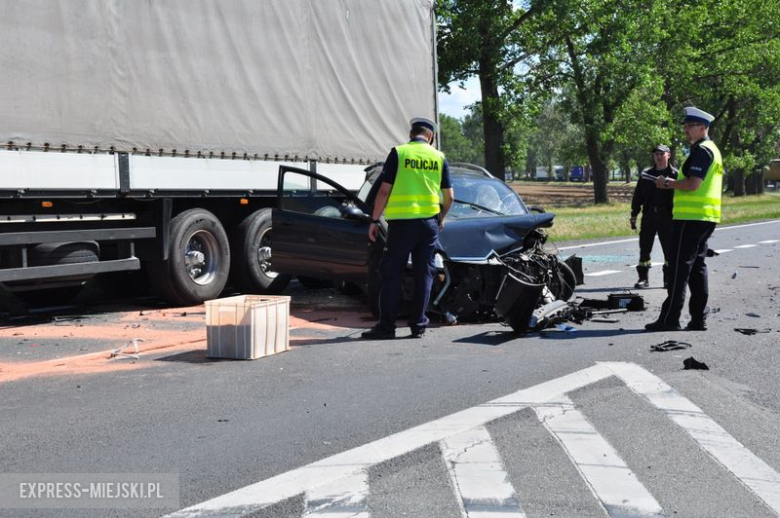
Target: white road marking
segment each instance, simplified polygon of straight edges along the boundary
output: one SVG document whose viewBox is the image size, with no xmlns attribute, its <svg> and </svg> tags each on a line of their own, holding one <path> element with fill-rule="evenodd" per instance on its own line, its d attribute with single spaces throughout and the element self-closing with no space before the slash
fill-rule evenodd
<svg viewBox="0 0 780 518">
<path fill-rule="evenodd" d="M 719 254 L 727 253 L 732 251 L 732 249 L 718 249 L 714 251 Z"/>
<path fill-rule="evenodd" d="M 759 245 L 753 244 L 745 244 L 743 245 L 738 245 L 733 247 L 736 249 L 743 249 L 752 248 L 757 246 Z"/>
<path fill-rule="evenodd" d="M 619 273 L 621 273 L 621 271 L 615 270 L 602 270 L 604 271 L 600 271 L 591 273 L 585 273 L 584 276 L 597 277 L 609 275 Z"/>
<path fill-rule="evenodd" d="M 780 474 L 759 458 L 733 437 L 688 399 L 682 396 L 659 378 L 635 364 L 606 362 L 600 364 L 609 368 L 632 390 L 643 397 L 662 411 L 694 439 L 700 446 L 729 471 L 776 513 L 780 515 Z"/>
<path fill-rule="evenodd" d="M 306 496 L 306 508 L 303 518 L 323 516 L 329 518 L 370 518 L 370 510 L 368 506 L 368 474 L 364 471 L 335 480 L 317 487 L 308 492 Z"/>
<path fill-rule="evenodd" d="M 558 248 L 559 251 L 580 249 L 606 245 L 628 243 L 638 241 L 638 238 L 630 238 L 622 240 L 609 241 L 568 246 Z M 753 223 L 739 225 L 719 227 L 715 228 L 715 232 L 732 230 L 755 226 L 780 223 L 780 220 L 772 220 L 772 221 Z"/>
<path fill-rule="evenodd" d="M 459 501 L 464 518 L 525 518 L 520 502 L 509 480 L 497 449 L 485 426 L 475 428 L 445 439 L 441 443 L 444 458 Z"/>
<path fill-rule="evenodd" d="M 535 404 L 543 403 L 558 396 L 604 379 L 612 375 L 610 370 L 598 364 L 585 369 L 517 392 L 386 437 L 299 468 L 244 487 L 169 515 L 173 517 L 212 516 L 240 516 L 309 491 L 326 482 L 362 471 L 370 467 L 427 445 L 516 412 Z"/>
<path fill-rule="evenodd" d="M 577 249 L 584 248 L 588 248 L 598 246 L 616 244 L 620 244 L 634 242 L 638 241 L 638 238 L 634 237 L 636 238 L 632 238 L 614 241 L 609 241 L 576 245 L 566 247 L 562 247 L 558 248 L 559 251 Z"/>
<path fill-rule="evenodd" d="M 693 404 L 657 377 L 636 364 L 605 362 L 412 428 L 233 491 L 169 515 L 177 517 L 206 516 L 239 516 L 248 514 L 301 494 L 308 495 L 309 513 L 347 512 L 366 513 L 359 507 L 367 494 L 365 474 L 373 466 L 430 444 L 446 440 L 458 445 L 470 439 L 454 437 L 470 430 L 472 434 L 480 434 L 475 429 L 528 407 L 534 408 L 548 428 L 567 451 L 595 494 L 612 516 L 647 516 L 657 512 L 653 499 L 635 479 L 629 477 L 627 469 L 612 448 L 573 407 L 566 394 L 615 375 L 631 389 L 662 411 L 693 438 L 698 444 L 776 513 L 780 515 L 780 474 L 757 457 Z M 492 452 L 484 450 L 478 456 L 484 462 Z M 332 504 L 336 507 L 319 507 L 317 502 Z M 355 508 L 337 506 L 354 502 Z M 476 490 L 470 486 L 466 494 L 475 494 Z M 631 508 L 625 507 L 625 499 L 630 499 Z M 595 463 L 587 455 L 599 457 Z M 629 488 L 616 491 L 612 487 Z M 504 487 L 499 494 L 507 495 Z M 356 514 L 362 518 L 369 515 Z"/>
<path fill-rule="evenodd" d="M 575 407 L 569 398 L 564 396 L 553 403 L 533 408 L 545 427 L 556 439 L 564 449 L 574 465 L 588 484 L 594 495 L 601 503 L 609 516 L 618 517 L 639 517 L 664 516 L 662 508 L 649 492 L 629 469 L 614 449 L 595 429 Z"/>
<path fill-rule="evenodd" d="M 771 244 L 779 242 L 778 240 L 765 240 L 758 243 L 763 244 Z"/>
</svg>

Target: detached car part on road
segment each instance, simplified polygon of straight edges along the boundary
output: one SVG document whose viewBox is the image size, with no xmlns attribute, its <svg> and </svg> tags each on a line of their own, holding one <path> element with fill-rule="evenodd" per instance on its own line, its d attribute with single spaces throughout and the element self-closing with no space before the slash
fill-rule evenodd
<svg viewBox="0 0 780 518">
<path fill-rule="evenodd" d="M 571 268 L 545 247 L 546 235 L 543 228 L 551 226 L 554 216 L 539 209 L 530 211 L 516 192 L 482 168 L 464 164 L 451 164 L 451 170 L 455 199 L 440 237 L 435 259 L 437 271 L 428 312 L 439 315 L 448 322 L 504 320 L 517 332 L 525 331 L 534 308 L 556 300 L 568 300 L 573 294 L 576 281 Z M 374 199 L 380 183 L 381 164 L 375 164 L 367 169 L 366 181 L 356 195 L 332 180 L 308 171 L 286 166 L 280 166 L 277 208 L 272 212 L 273 250 L 268 270 L 282 274 L 349 282 L 365 287 L 371 312 L 377 315 L 380 284 L 379 268 L 387 230 L 386 221 L 380 223 L 380 238 L 372 244 L 367 237 Z M 410 268 L 404 283 L 404 299 L 410 299 L 413 284 Z"/>
</svg>

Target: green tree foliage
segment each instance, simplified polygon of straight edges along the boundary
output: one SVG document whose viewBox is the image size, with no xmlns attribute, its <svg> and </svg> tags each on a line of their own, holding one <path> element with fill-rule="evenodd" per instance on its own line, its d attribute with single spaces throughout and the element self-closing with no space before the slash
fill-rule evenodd
<svg viewBox="0 0 780 518">
<path fill-rule="evenodd" d="M 533 11 L 520 8 L 510 0 L 437 0 L 437 12 L 440 24 L 438 41 L 439 65 L 439 80 L 442 88 L 447 91 L 451 82 L 462 82 L 473 76 L 478 77 L 481 91 L 482 126 L 485 146 L 485 163 L 488 170 L 503 179 L 507 163 L 507 155 L 513 146 L 506 147 L 507 134 L 517 128 L 514 124 L 518 103 L 522 104 L 522 98 L 513 90 L 516 84 L 515 67 L 527 57 L 518 34 L 521 27 L 532 17 Z"/>
<path fill-rule="evenodd" d="M 474 163 L 480 165 L 484 165 L 484 154 L 482 142 L 480 135 L 481 124 L 470 122 L 468 129 L 457 119 L 451 116 L 444 114 L 440 114 L 439 122 L 440 126 L 441 149 L 451 162 L 461 162 Z M 474 116 L 468 116 L 467 119 L 474 119 Z"/>
<path fill-rule="evenodd" d="M 780 138 L 780 3 L 738 0 L 704 0 L 685 7 L 670 22 L 675 27 L 663 52 L 670 65 L 661 70 L 666 82 L 670 109 L 677 113 L 684 105 L 695 105 L 715 115 L 716 119 L 711 129 L 711 135 L 723 153 L 726 169 L 730 174 L 735 196 L 745 193 L 745 178 L 757 177 L 774 153 L 774 147 Z"/>
<path fill-rule="evenodd" d="M 495 0 L 439 0 L 441 81 L 444 85 L 478 75 L 483 92 L 481 104 L 486 161 L 496 173 L 503 164 L 494 157 L 527 156 L 527 162 L 550 161 L 555 154 L 576 154 L 576 149 L 584 150 L 593 173 L 595 202 L 608 202 L 606 186 L 610 164 L 618 163 L 627 172 L 631 164 L 640 169 L 651 164 L 649 153 L 655 143 L 666 142 L 681 159 L 687 146 L 679 125 L 683 107 L 695 105 L 717 116 L 710 133 L 721 149 L 736 195 L 755 187 L 757 175 L 777 151 L 775 147 L 780 138 L 780 2 L 757 0 L 701 0 L 693 3 L 676 0 L 532 0 L 524 4 Z M 582 141 L 563 153 L 566 137 L 548 127 L 552 121 L 544 111 L 550 102 L 579 130 L 570 136 Z"/>
</svg>

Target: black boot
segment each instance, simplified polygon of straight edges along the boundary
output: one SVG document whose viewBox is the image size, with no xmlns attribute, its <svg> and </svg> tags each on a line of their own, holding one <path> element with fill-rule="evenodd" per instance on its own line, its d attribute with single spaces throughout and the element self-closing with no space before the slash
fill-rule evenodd
<svg viewBox="0 0 780 518">
<path fill-rule="evenodd" d="M 662 268 L 663 272 L 663 279 L 664 289 L 668 289 L 669 285 L 670 285 L 669 278 L 669 271 L 668 264 L 665 263 Z"/>
<path fill-rule="evenodd" d="M 638 289 L 641 288 L 648 288 L 649 286 L 648 274 L 649 274 L 649 266 L 637 265 L 636 267 L 639 277 L 639 281 L 638 279 L 637 283 L 633 286 Z"/>
</svg>

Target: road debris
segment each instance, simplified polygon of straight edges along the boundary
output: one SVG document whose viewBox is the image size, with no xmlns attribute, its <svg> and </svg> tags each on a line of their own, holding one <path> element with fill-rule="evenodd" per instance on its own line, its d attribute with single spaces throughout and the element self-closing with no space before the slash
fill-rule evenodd
<svg viewBox="0 0 780 518">
<path fill-rule="evenodd" d="M 761 315 L 758 314 L 754 312 L 749 312 L 745 314 L 747 316 L 755 318 L 761 318 Z"/>
<path fill-rule="evenodd" d="M 700 362 L 692 357 L 688 357 L 690 358 L 685 359 L 683 363 L 684 365 L 683 370 L 710 370 L 706 363 Z"/>
<path fill-rule="evenodd" d="M 605 323 L 618 323 L 619 321 L 618 319 L 610 318 L 599 317 L 595 317 L 591 319 L 592 322 Z"/>
<path fill-rule="evenodd" d="M 132 358 L 137 360 L 140 359 L 140 351 L 138 343 L 140 342 L 144 342 L 145 340 L 141 338 L 135 338 L 127 344 L 116 349 L 109 354 L 109 359 L 121 359 Z M 131 353 L 122 352 L 125 348 L 130 347 L 128 346 L 133 346 L 135 352 Z"/>
<path fill-rule="evenodd" d="M 653 345 L 650 346 L 650 350 L 656 352 L 663 352 L 673 350 L 677 350 L 686 349 L 692 347 L 690 343 L 677 341 L 673 340 L 668 340 L 662 343 Z"/>
<path fill-rule="evenodd" d="M 772 329 L 768 328 L 759 329 L 747 328 L 734 328 L 734 331 L 738 332 L 744 335 L 750 336 L 754 335 L 758 333 L 770 333 Z"/>
</svg>

